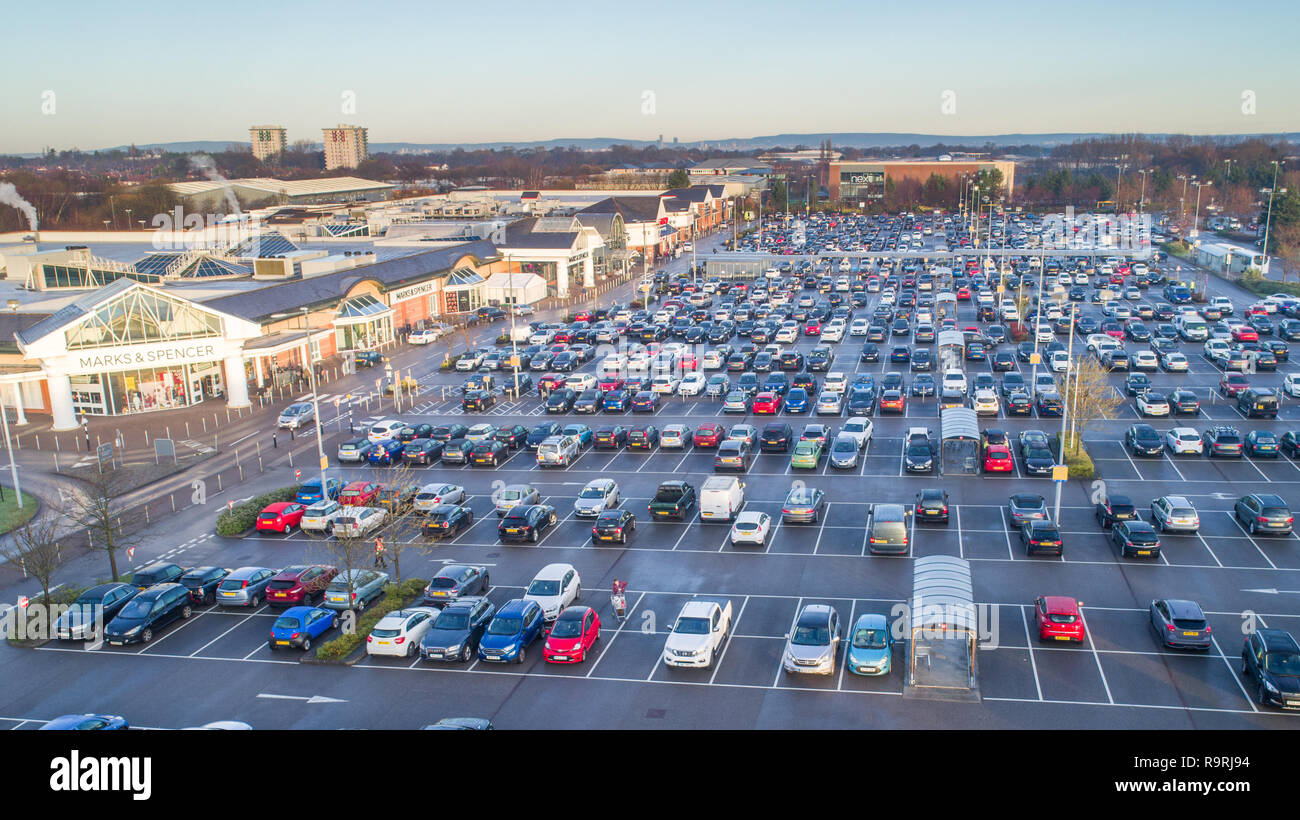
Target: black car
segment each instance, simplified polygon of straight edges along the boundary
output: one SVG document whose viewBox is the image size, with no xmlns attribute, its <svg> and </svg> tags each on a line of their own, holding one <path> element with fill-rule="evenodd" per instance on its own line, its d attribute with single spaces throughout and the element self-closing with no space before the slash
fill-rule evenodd
<svg viewBox="0 0 1300 820">
<path fill-rule="evenodd" d="M 468 427 L 463 424 L 454 423 L 447 425 L 439 425 L 432 428 L 430 435 L 431 439 L 445 443 L 455 439 L 464 438 L 468 431 Z"/>
<path fill-rule="evenodd" d="M 1278 413 L 1279 401 L 1278 391 L 1271 388 L 1261 387 L 1252 387 L 1240 392 L 1237 396 L 1237 410 L 1247 418 L 1276 418 Z"/>
<path fill-rule="evenodd" d="M 1025 548 L 1027 555 L 1034 555 L 1044 551 L 1057 555 L 1063 555 L 1063 539 L 1059 528 L 1049 520 L 1030 520 L 1023 523 L 1020 530 L 1021 543 Z"/>
<path fill-rule="evenodd" d="M 907 473 L 933 473 L 935 465 L 935 455 L 933 446 L 929 440 L 917 438 L 909 442 L 904 452 L 904 465 Z"/>
<path fill-rule="evenodd" d="M 417 424 L 403 428 L 398 435 L 398 439 L 403 442 L 410 442 L 417 439 L 425 439 L 429 438 L 432 432 L 432 427 L 428 424 Z"/>
<path fill-rule="evenodd" d="M 502 542 L 513 541 L 530 541 L 537 544 L 542 534 L 558 522 L 558 517 L 553 506 L 534 504 L 532 505 L 520 505 L 513 508 L 501 519 L 498 528 L 498 537 Z"/>
<path fill-rule="evenodd" d="M 1293 529 L 1293 516 L 1285 501 L 1278 494 L 1256 493 L 1245 496 L 1238 500 L 1234 506 L 1234 515 L 1244 528 L 1252 535 L 1266 533 L 1289 535 Z"/>
<path fill-rule="evenodd" d="M 497 467 L 509 457 L 509 451 L 506 445 L 493 439 L 475 442 L 469 454 L 469 462 L 476 466 L 486 466 Z"/>
<path fill-rule="evenodd" d="M 915 516 L 917 521 L 933 521 L 947 524 L 949 520 L 948 495 L 946 491 L 935 488 L 923 489 L 917 494 L 915 504 Z"/>
<path fill-rule="evenodd" d="M 533 427 L 528 433 L 525 439 L 525 445 L 528 450 L 537 450 L 539 446 L 545 439 L 559 434 L 561 429 L 559 424 L 555 422 L 547 422 Z"/>
<path fill-rule="evenodd" d="M 1055 461 L 1049 449 L 1039 446 L 1030 446 L 1022 449 L 1022 459 L 1026 474 L 1033 476 L 1051 476 Z"/>
<path fill-rule="evenodd" d="M 61 614 L 52 626 L 52 631 L 57 640 L 90 640 L 102 630 L 124 606 L 140 592 L 137 588 L 128 583 L 104 583 L 88 588 L 78 595 L 66 613 Z"/>
<path fill-rule="evenodd" d="M 444 444 L 440 456 L 441 462 L 445 465 L 461 465 L 468 464 L 471 450 L 476 442 L 463 438 L 456 438 Z"/>
<path fill-rule="evenodd" d="M 528 434 L 528 429 L 521 425 L 516 424 L 512 426 L 499 428 L 493 434 L 494 439 L 501 442 L 511 449 L 518 449 L 525 444 Z"/>
<path fill-rule="evenodd" d="M 1005 411 L 1008 416 L 1028 416 L 1032 415 L 1034 407 L 1034 403 L 1028 394 L 1022 391 L 1016 391 L 1007 396 L 1005 403 Z"/>
<path fill-rule="evenodd" d="M 412 464 L 428 465 L 438 460 L 444 446 L 444 442 L 439 441 L 428 438 L 424 438 L 409 442 L 402 448 L 402 458 L 405 463 Z"/>
<path fill-rule="evenodd" d="M 1193 391 L 1185 389 L 1171 391 L 1168 398 L 1171 410 L 1174 414 L 1195 415 L 1199 413 L 1199 399 Z"/>
<path fill-rule="evenodd" d="M 807 366 L 810 371 L 819 372 L 827 371 L 831 365 L 833 360 L 833 355 L 829 347 L 819 346 L 811 351 L 807 359 Z M 782 355 L 783 369 L 784 365 L 785 354 Z"/>
<path fill-rule="evenodd" d="M 184 575 L 185 569 L 174 563 L 162 562 L 147 566 L 133 574 L 131 582 L 138 590 L 142 592 L 155 585 L 176 582 Z"/>
<path fill-rule="evenodd" d="M 862 345 L 859 359 L 863 362 L 878 362 L 880 357 L 878 344 L 871 342 L 867 342 Z"/>
<path fill-rule="evenodd" d="M 1138 514 L 1135 506 L 1129 497 L 1124 495 L 1113 495 L 1104 501 L 1096 504 L 1094 514 L 1099 525 L 1104 529 L 1109 529 L 1118 521 L 1130 521 L 1138 519 Z"/>
<path fill-rule="evenodd" d="M 469 507 L 450 504 L 440 504 L 431 508 L 421 525 L 422 534 L 427 538 L 440 539 L 457 536 L 473 525 L 474 517 L 473 511 Z"/>
<path fill-rule="evenodd" d="M 599 411 L 604 395 L 600 390 L 592 388 L 583 391 L 575 398 L 572 409 L 576 414 L 593 414 Z"/>
<path fill-rule="evenodd" d="M 1300 431 L 1291 430 L 1284 433 L 1279 437 L 1279 449 L 1281 453 L 1295 459 L 1300 453 Z"/>
<path fill-rule="evenodd" d="M 1116 521 L 1111 528 L 1111 541 L 1118 549 L 1122 557 L 1158 557 L 1161 547 L 1158 534 L 1150 523 L 1136 519 Z"/>
<path fill-rule="evenodd" d="M 421 641 L 421 655 L 426 660 L 434 660 L 468 662 L 476 653 L 481 639 L 496 611 L 496 607 L 485 597 L 465 597 L 445 607 Z"/>
<path fill-rule="evenodd" d="M 621 425 L 616 425 L 611 427 L 606 427 L 596 430 L 593 437 L 593 448 L 597 450 L 604 450 L 609 449 L 616 450 L 626 445 L 628 440 L 627 429 Z"/>
<path fill-rule="evenodd" d="M 799 371 L 804 367 L 804 355 L 795 351 L 786 351 L 781 354 L 779 358 L 779 369 L 782 371 L 788 371 L 792 372 Z"/>
<path fill-rule="evenodd" d="M 577 395 L 573 389 L 569 388 L 563 388 L 553 391 L 547 398 L 544 410 L 548 413 L 563 413 L 568 412 L 573 409 L 573 405 Z"/>
<path fill-rule="evenodd" d="M 635 530 L 635 516 L 627 509 L 612 509 L 601 512 L 594 523 L 592 531 L 592 538 L 593 542 L 609 541 L 621 544 L 627 544 L 628 535 Z"/>
<path fill-rule="evenodd" d="M 216 599 L 215 594 L 220 581 L 230 574 L 230 570 L 213 566 L 202 566 L 190 570 L 180 577 L 179 582 L 189 590 L 192 602 L 196 605 L 209 605 L 214 604 Z"/>
<path fill-rule="evenodd" d="M 1246 638 L 1242 649 L 1242 673 L 1245 678 L 1255 680 L 1254 699 L 1261 705 L 1274 705 L 1286 709 L 1300 709 L 1300 646 L 1290 634 L 1282 630 L 1270 628 L 1259 628 Z"/>
<path fill-rule="evenodd" d="M 533 388 L 533 381 L 531 375 L 525 374 L 513 374 L 504 378 L 503 382 L 505 394 L 513 398 L 517 398 L 530 392 Z"/>
<path fill-rule="evenodd" d="M 1134 455 L 1162 457 L 1164 452 L 1164 443 L 1160 435 L 1152 425 L 1144 423 L 1130 425 L 1125 435 L 1125 442 Z"/>
<path fill-rule="evenodd" d="M 149 643 L 159 629 L 179 619 L 187 619 L 192 615 L 193 607 L 190 590 L 182 584 L 167 582 L 152 586 L 130 599 L 104 629 L 105 640 L 111 645 L 124 645 L 138 642 Z"/>
<path fill-rule="evenodd" d="M 765 453 L 774 452 L 785 453 L 789 451 L 791 443 L 794 439 L 794 433 L 792 427 L 788 424 L 774 422 L 766 425 L 759 438 L 759 451 Z"/>
<path fill-rule="evenodd" d="M 652 450 L 659 444 L 659 431 L 655 425 L 646 425 L 630 428 L 627 432 L 627 449 L 639 449 Z"/>
<path fill-rule="evenodd" d="M 999 351 L 992 356 L 990 361 L 991 369 L 995 372 L 1007 372 L 1015 369 L 1015 358 L 1013 354 L 1008 351 Z"/>
<path fill-rule="evenodd" d="M 486 410 L 495 405 L 496 399 L 495 395 L 491 392 L 487 390 L 474 390 L 464 393 L 462 401 L 462 412 L 481 412 Z"/>
<path fill-rule="evenodd" d="M 485 596 L 491 587 L 489 572 L 486 567 L 467 564 L 450 564 L 440 568 L 427 585 L 423 594 L 422 604 L 428 606 L 443 607 L 468 599 L 478 600 L 478 596 Z"/>
</svg>

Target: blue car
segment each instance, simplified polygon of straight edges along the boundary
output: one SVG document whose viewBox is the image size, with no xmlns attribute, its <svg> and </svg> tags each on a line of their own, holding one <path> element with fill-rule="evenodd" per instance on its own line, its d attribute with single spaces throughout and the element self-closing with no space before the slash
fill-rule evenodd
<svg viewBox="0 0 1300 820">
<path fill-rule="evenodd" d="M 808 394 L 806 389 L 800 387 L 790 388 L 784 402 L 784 408 L 787 413 L 794 414 L 799 414 L 806 413 L 808 409 Z"/>
<path fill-rule="evenodd" d="M 856 674 L 872 676 L 887 675 L 891 670 L 893 640 L 885 615 L 868 613 L 860 616 L 851 630 L 846 664 L 850 671 Z"/>
<path fill-rule="evenodd" d="M 574 436 L 578 438 L 581 447 L 585 447 L 590 446 L 593 442 L 594 433 L 588 425 L 578 424 L 570 424 L 561 429 L 561 435 L 568 436 Z"/>
<path fill-rule="evenodd" d="M 490 623 L 480 641 L 478 652 L 480 659 L 486 661 L 524 663 L 526 647 L 543 634 L 544 620 L 542 608 L 535 600 L 513 599 L 502 606 Z"/>
<path fill-rule="evenodd" d="M 621 412 L 626 411 L 630 400 L 630 395 L 628 391 L 624 389 L 616 389 L 607 392 L 602 402 L 602 410 L 606 412 L 617 411 Z"/>
<path fill-rule="evenodd" d="M 659 395 L 648 390 L 644 390 L 637 393 L 632 401 L 631 410 L 634 412 L 654 412 L 657 408 L 659 400 Z"/>
<path fill-rule="evenodd" d="M 324 500 L 322 492 L 320 478 L 312 478 L 302 484 L 295 498 L 296 502 L 308 506 L 318 501 Z M 342 479 L 336 478 L 331 478 L 327 480 L 328 496 L 329 500 L 337 500 L 343 485 Z"/>
<path fill-rule="evenodd" d="M 763 383 L 762 390 L 776 393 L 784 397 L 790 388 L 790 383 L 786 373 L 773 373 Z"/>
<path fill-rule="evenodd" d="M 284 647 L 291 647 L 306 651 L 310 649 L 312 640 L 318 637 L 336 625 L 337 613 L 331 610 L 307 606 L 296 606 L 281 612 L 272 625 L 268 645 L 272 651 Z"/>
<path fill-rule="evenodd" d="M 406 444 L 397 439 L 392 439 L 375 443 L 367 456 L 367 461 L 374 465 L 390 465 L 400 460 L 401 453 Z"/>
<path fill-rule="evenodd" d="M 42 726 L 40 730 L 117 730 L 130 728 L 128 723 L 122 716 L 100 715 L 88 713 L 82 714 L 63 715 L 52 720 Z"/>
</svg>

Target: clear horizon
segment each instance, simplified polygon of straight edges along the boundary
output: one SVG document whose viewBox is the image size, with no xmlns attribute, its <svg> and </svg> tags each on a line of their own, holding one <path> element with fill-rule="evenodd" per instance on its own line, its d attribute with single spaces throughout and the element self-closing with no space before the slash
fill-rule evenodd
<svg viewBox="0 0 1300 820">
<path fill-rule="evenodd" d="M 720 141 L 786 133 L 915 133 L 939 137 L 1058 133 L 1276 134 L 1300 130 L 1300 59 L 1290 44 L 1300 13 L 1277 0 L 1234 11 L 1231 39 L 1218 22 L 1223 7 L 1201 0 L 1180 4 L 1176 13 L 1105 0 L 1080 11 L 1025 9 L 1005 0 L 986 2 L 975 16 L 967 6 L 941 2 L 921 16 L 898 9 L 867 9 L 837 0 L 797 8 L 770 2 L 662 3 L 644 33 L 633 15 L 611 15 L 606 5 L 586 2 L 543 10 L 512 0 L 494 5 L 491 17 L 468 7 L 433 8 L 405 0 L 383 4 L 370 19 L 338 0 L 269 6 L 244 0 L 184 9 L 147 1 L 125 16 L 119 9 L 75 0 L 54 14 L 31 6 L 9 12 L 8 80 L 0 90 L 0 154 L 205 140 L 247 142 L 252 124 L 283 124 L 291 141 L 321 142 L 321 128 L 344 122 L 368 127 L 371 143 L 484 143 L 584 139 Z"/>
</svg>

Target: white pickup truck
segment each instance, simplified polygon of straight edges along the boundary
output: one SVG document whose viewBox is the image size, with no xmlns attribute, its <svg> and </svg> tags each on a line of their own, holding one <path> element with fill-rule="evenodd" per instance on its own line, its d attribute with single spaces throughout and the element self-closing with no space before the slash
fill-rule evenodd
<svg viewBox="0 0 1300 820">
<path fill-rule="evenodd" d="M 732 608 L 730 600 L 717 601 L 709 600 L 691 600 L 684 605 L 671 629 L 664 648 L 663 659 L 666 666 L 701 668 L 711 668 L 729 634 L 732 622 Z"/>
</svg>

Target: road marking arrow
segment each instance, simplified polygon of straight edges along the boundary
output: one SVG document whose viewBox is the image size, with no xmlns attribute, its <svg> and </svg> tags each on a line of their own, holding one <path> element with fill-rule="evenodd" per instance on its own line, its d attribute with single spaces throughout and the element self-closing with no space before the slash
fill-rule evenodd
<svg viewBox="0 0 1300 820">
<path fill-rule="evenodd" d="M 322 696 L 296 696 L 262 693 L 258 693 L 257 698 L 270 699 L 293 700 L 305 702 L 309 704 L 332 703 L 342 703 L 347 701 L 342 699 L 338 699 Z"/>
</svg>

